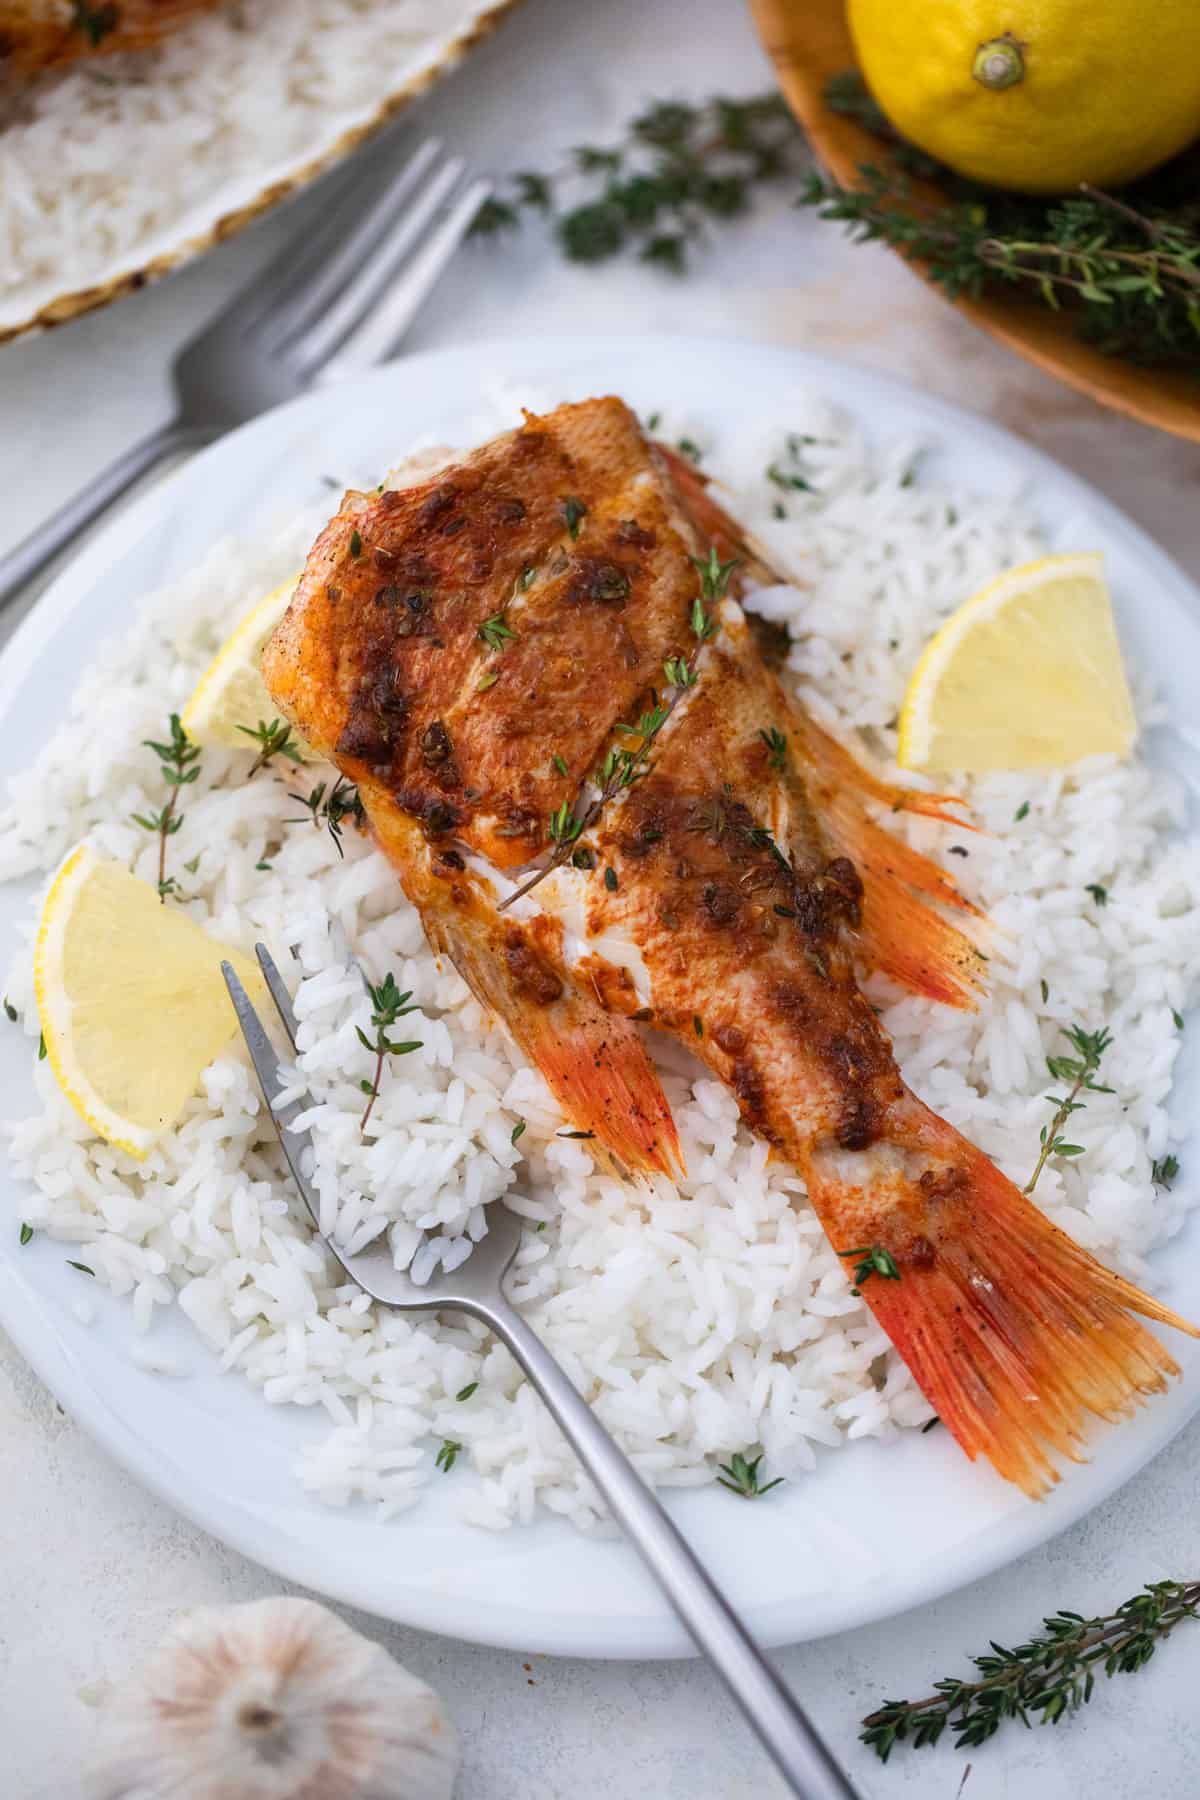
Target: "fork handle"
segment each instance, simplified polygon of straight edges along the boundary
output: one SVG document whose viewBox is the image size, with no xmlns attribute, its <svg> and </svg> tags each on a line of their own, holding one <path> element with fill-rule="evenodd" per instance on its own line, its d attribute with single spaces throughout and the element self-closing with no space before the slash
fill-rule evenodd
<svg viewBox="0 0 1200 1800">
<path fill-rule="evenodd" d="M 197 447 L 207 441 L 210 434 L 174 420 L 156 430 L 118 457 L 113 463 L 0 559 L 0 611 L 49 563 L 64 550 L 142 476 L 175 452 Z"/>
<path fill-rule="evenodd" d="M 619 1523 L 631 1539 L 697 1645 L 714 1666 L 793 1793 L 805 1800 L 858 1800 L 854 1791 L 817 1733 L 667 1513 L 523 1318 L 506 1301 L 474 1303 L 460 1307 L 486 1323 L 511 1352 L 545 1403 Z"/>
</svg>

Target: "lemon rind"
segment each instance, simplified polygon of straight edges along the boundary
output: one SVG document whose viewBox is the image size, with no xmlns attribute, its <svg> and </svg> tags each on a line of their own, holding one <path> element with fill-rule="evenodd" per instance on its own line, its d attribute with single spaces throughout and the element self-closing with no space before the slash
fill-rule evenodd
<svg viewBox="0 0 1200 1800">
<path fill-rule="evenodd" d="M 106 1142 L 142 1162 L 157 1141 L 155 1133 L 124 1118 L 105 1103 L 63 1050 L 70 1036 L 70 1004 L 62 977 L 66 928 L 73 911 L 72 900 L 102 859 L 86 842 L 76 847 L 60 866 L 51 883 L 42 908 L 34 949 L 34 988 L 47 1059 L 62 1094 L 79 1117 Z"/>
</svg>

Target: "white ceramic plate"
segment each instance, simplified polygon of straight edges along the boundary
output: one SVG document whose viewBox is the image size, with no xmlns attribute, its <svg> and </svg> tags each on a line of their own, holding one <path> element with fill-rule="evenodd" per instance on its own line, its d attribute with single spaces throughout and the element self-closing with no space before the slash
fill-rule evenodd
<svg viewBox="0 0 1200 1800">
<path fill-rule="evenodd" d="M 483 387 L 501 373 L 565 399 L 618 390 L 641 412 L 665 405 L 728 427 L 752 413 L 786 426 L 790 392 L 815 387 L 843 404 L 879 438 L 917 432 L 934 446 L 924 472 L 970 492 L 1028 492 L 1054 549 L 1103 548 L 1128 646 L 1157 676 L 1178 719 L 1200 717 L 1200 595 L 1179 569 L 1102 497 L 1008 434 L 888 380 L 797 353 L 714 340 L 619 338 L 494 343 L 409 359 L 359 383 L 315 395 L 253 423 L 208 451 L 91 546 L 46 595 L 0 660 L 0 771 L 21 769 L 99 643 L 128 619 L 137 596 L 180 575 L 220 533 L 244 533 L 315 497 L 323 475 L 384 469 L 417 433 L 461 443 Z M 193 1521 L 288 1578 L 401 1622 L 491 1644 L 554 1653 L 633 1658 L 685 1654 L 690 1645 L 626 1544 L 583 1538 L 556 1520 L 494 1536 L 452 1521 L 435 1487 L 417 1510 L 379 1526 L 365 1508 L 330 1512 L 302 1494 L 289 1467 L 298 1446 L 322 1425 L 295 1409 L 270 1407 L 237 1377 L 220 1376 L 184 1317 L 160 1321 L 156 1338 L 194 1371 L 185 1381 L 154 1377 L 131 1362 L 132 1324 L 124 1303 L 98 1292 L 96 1323 L 83 1328 L 69 1309 L 81 1278 L 65 1266 L 63 1246 L 40 1241 L 18 1248 L 21 1187 L 0 1173 L 0 1318 L 67 1409 L 136 1476 Z M 1069 1472 L 1050 1501 L 1034 1505 L 985 1469 L 968 1464 L 944 1432 L 840 1450 L 750 1514 L 716 1490 L 671 1498 L 673 1512 L 766 1644 L 816 1637 L 927 1601 L 1008 1562 L 1073 1522 L 1138 1470 L 1200 1408 L 1200 1346 L 1172 1341 L 1185 1378 L 1128 1424 L 1099 1434 L 1092 1463 Z M 1200 1222 L 1194 1219 L 1163 1268 L 1165 1298 L 1187 1314 L 1200 1316 Z M 27 1039 L 0 1033 L 0 1105 L 12 1117 L 30 1104 Z M 1200 1056 L 1187 1044 L 1175 1092 L 1181 1115 L 1194 1114 L 1200 1099 Z M 1200 767 L 1181 738 L 1162 730 L 1147 748 L 1196 780 Z M 27 895 L 0 888 L 0 952 L 6 960 Z"/>
<path fill-rule="evenodd" d="M 95 253 L 12 284 L 0 280 L 0 344 L 31 330 L 57 325 L 126 295 L 239 232 L 254 219 L 309 184 L 349 154 L 459 62 L 469 49 L 493 28 L 517 0 L 437 0 L 423 22 L 417 16 L 400 56 L 379 59 L 371 66 L 369 90 L 351 105 L 330 103 L 315 120 L 311 106 L 290 106 L 303 131 L 302 147 L 264 163 L 249 132 L 221 174 L 200 187 L 191 202 L 118 250 Z M 153 50 L 113 59 L 92 59 L 46 79 L 133 81 Z M 147 219 L 158 219 L 163 212 L 156 193 L 154 129 L 147 127 L 140 141 L 142 157 L 128 177 Z M 30 179 L 28 168 L 6 170 L 5 135 L 0 128 L 0 232 L 4 223 L 4 190 L 9 186 L 22 202 Z M 195 20 L 201 39 L 216 21 Z M 276 94 L 273 103 L 288 110 L 288 96 Z M 91 130 L 114 128 L 94 121 Z M 373 30 L 368 17 L 362 30 Z"/>
</svg>

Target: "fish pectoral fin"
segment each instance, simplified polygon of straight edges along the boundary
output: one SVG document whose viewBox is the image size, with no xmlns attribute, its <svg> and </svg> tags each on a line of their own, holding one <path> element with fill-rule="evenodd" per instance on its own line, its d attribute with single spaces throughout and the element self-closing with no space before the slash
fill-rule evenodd
<svg viewBox="0 0 1200 1800">
<path fill-rule="evenodd" d="M 1135 1314 L 1200 1337 L 1197 1328 L 1102 1264 L 1051 1222 L 988 1159 L 916 1101 L 925 1174 L 906 1180 L 892 1171 L 888 1206 L 864 1224 L 863 1191 L 846 1184 L 844 1159 L 816 1153 L 809 1172 L 810 1196 L 839 1253 L 887 1251 L 896 1276 L 877 1261 L 859 1276 L 862 1295 L 940 1418 L 969 1457 L 986 1456 L 998 1473 L 1038 1499 L 1059 1479 L 1052 1454 L 1082 1461 L 1090 1414 L 1110 1421 L 1127 1414 L 1179 1372 L 1177 1364 Z M 841 1220 L 853 1217 L 853 1240 L 847 1242 Z"/>
<path fill-rule="evenodd" d="M 604 1010 L 593 995 L 518 922 L 504 923 L 469 912 L 448 916 L 441 911 L 423 916 L 429 939 L 450 957 L 479 1000 L 502 1019 L 518 1045 L 546 1080 L 574 1131 L 594 1138 L 631 1172 L 675 1175 L 685 1169 L 674 1119 L 656 1072 L 636 1026 L 625 1017 Z"/>
<path fill-rule="evenodd" d="M 961 892 L 949 873 L 875 822 L 867 802 L 933 817 L 969 832 L 975 829 L 946 810 L 951 799 L 892 787 L 868 771 L 846 749 L 805 715 L 800 726 L 806 757 L 812 766 L 820 794 L 822 826 L 833 849 L 852 860 L 863 883 L 862 915 L 857 948 L 864 962 L 919 994 L 959 1008 L 973 1007 L 985 989 L 985 959 L 971 939 L 940 908 L 982 920 L 983 915 Z"/>
</svg>

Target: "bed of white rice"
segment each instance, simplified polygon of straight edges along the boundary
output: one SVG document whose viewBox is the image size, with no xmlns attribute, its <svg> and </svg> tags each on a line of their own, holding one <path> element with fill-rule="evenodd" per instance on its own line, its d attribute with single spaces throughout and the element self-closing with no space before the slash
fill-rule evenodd
<svg viewBox="0 0 1200 1800">
<path fill-rule="evenodd" d="M 91 58 L 22 86 L 0 85 L 0 324 L 18 320 L 55 295 L 91 286 L 204 232 L 291 170 L 309 164 L 396 93 L 418 83 L 492 7 L 492 0 L 232 0 L 214 13 L 191 21 L 153 50 L 123 56 Z"/>
<path fill-rule="evenodd" d="M 624 1186 L 583 1143 L 555 1137 L 563 1122 L 547 1090 L 450 969 L 436 964 L 391 871 L 366 839 L 296 823 L 297 800 L 324 770 L 245 777 L 247 755 L 207 751 L 169 855 L 192 915 L 232 945 L 265 938 L 292 973 L 326 1218 L 349 1246 L 388 1231 L 398 1263 L 420 1276 L 466 1257 L 498 1200 L 529 1221 L 512 1293 L 643 1473 L 659 1485 L 700 1486 L 733 1451 L 763 1447 L 770 1473 L 800 1479 L 824 1451 L 924 1423 L 930 1411 L 830 1251 L 796 1177 L 740 1126 L 733 1099 L 679 1048 L 656 1044 L 690 1172 L 686 1183 Z M 128 1296 L 152 1367 L 156 1312 L 178 1303 L 233 1378 L 320 1415 L 298 1473 L 322 1499 L 402 1510 L 432 1478 L 467 1519 L 494 1528 L 531 1517 L 538 1502 L 588 1528 L 601 1514 L 593 1492 L 506 1354 L 477 1327 L 375 1314 L 304 1225 L 246 1061 L 234 1047 L 209 1070 L 181 1125 L 140 1165 L 92 1138 L 37 1063 L 38 1111 L 3 1128 L 33 1230 L 85 1251 L 99 1281 Z M 1185 795 L 1141 764 L 1098 759 L 1068 772 L 959 781 L 984 834 L 909 823 L 992 914 L 991 997 L 972 1015 L 880 990 L 877 997 L 911 1084 L 1019 1180 L 1027 1178 L 1049 1110 L 1046 1061 L 1072 1022 L 1114 1032 L 1103 1075 L 1113 1094 L 1092 1096 L 1070 1132 L 1085 1154 L 1044 1170 L 1037 1200 L 1098 1255 L 1153 1286 L 1152 1250 L 1180 1227 L 1184 1190 L 1154 1185 L 1151 1163 L 1171 1152 L 1168 1089 L 1200 949 L 1200 849 L 1179 838 Z M 758 603 L 794 635 L 790 663 L 809 704 L 844 732 L 886 751 L 905 677 L 937 621 L 983 581 L 1040 550 L 1019 504 L 937 492 L 912 474 L 917 445 L 868 452 L 817 400 L 743 444 L 731 467 L 712 444 L 705 462 L 732 485 L 735 506 L 809 585 L 766 592 Z M 217 643 L 252 600 L 295 568 L 315 529 L 312 516 L 292 522 L 275 543 L 225 543 L 106 652 L 0 819 L 0 878 L 50 870 L 80 837 L 153 880 L 155 847 L 129 817 L 160 803 L 155 759 L 140 746 L 186 698 Z M 422 1047 L 389 1067 L 364 1140 L 358 1126 L 373 1061 L 355 1035 L 369 1021 L 359 968 L 376 981 L 390 969 L 420 1007 L 402 1026 Z M 26 950 L 5 984 L 32 1040 L 38 1031 Z M 810 491 L 778 489 L 763 477 L 768 461 L 788 458 L 792 432 Z M 444 1436 L 464 1446 L 451 1477 L 434 1470 Z"/>
</svg>

